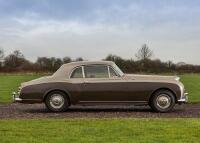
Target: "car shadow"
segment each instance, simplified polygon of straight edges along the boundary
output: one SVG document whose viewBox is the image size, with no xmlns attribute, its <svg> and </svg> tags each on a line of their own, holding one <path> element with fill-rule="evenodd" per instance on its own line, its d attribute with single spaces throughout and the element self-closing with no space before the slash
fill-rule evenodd
<svg viewBox="0 0 200 143">
<path fill-rule="evenodd" d="M 71 108 L 73 109 L 69 109 L 65 112 L 148 112 L 153 111 L 149 108 L 140 108 L 142 109 L 136 108 L 124 108 L 126 109 L 120 108 L 102 108 L 104 109 L 100 108 L 84 108 L 86 109 L 82 108 Z"/>
<path fill-rule="evenodd" d="M 124 113 L 131 112 L 145 112 L 143 113 L 148 112 L 155 113 L 151 108 L 147 106 L 143 107 L 144 106 L 140 107 L 86 107 L 83 106 L 79 107 L 71 107 L 64 112 L 58 113 L 56 114 L 69 113 L 76 113 L 80 112 L 85 113 L 98 113 L 102 112 L 107 113 L 113 113 L 117 112 L 121 113 L 126 112 Z M 35 108 L 23 109 L 24 112 L 33 113 L 53 113 L 46 108 L 44 107 L 42 108 Z"/>
<path fill-rule="evenodd" d="M 106 113 L 126 113 L 130 112 L 137 113 L 141 113 L 164 114 L 168 114 L 166 113 L 159 113 L 155 112 L 148 106 L 72 106 L 64 112 L 57 113 L 55 114 L 70 113 L 95 113 L 95 114 L 103 112 Z M 44 106 L 46 105 L 40 104 L 35 104 L 37 105 L 32 105 L 24 107 L 20 107 L 21 112 L 32 113 L 44 113 L 42 114 L 49 113 L 54 113 L 50 111 Z M 178 105 L 170 112 L 171 114 L 176 113 L 183 113 L 186 108 L 184 107 L 186 106 L 180 106 Z"/>
</svg>

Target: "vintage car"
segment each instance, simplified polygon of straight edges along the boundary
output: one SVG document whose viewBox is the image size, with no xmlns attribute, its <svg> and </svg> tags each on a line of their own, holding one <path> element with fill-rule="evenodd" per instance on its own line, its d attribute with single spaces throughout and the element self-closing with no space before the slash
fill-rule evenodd
<svg viewBox="0 0 200 143">
<path fill-rule="evenodd" d="M 167 112 L 173 109 L 176 104 L 186 103 L 188 99 L 187 93 L 185 92 L 184 85 L 179 81 L 179 77 L 171 76 L 159 76 L 145 75 L 125 74 L 120 70 L 116 64 L 110 61 L 83 61 L 81 62 L 73 62 L 62 66 L 51 76 L 44 77 L 34 80 L 27 82 L 21 84 L 17 93 L 13 93 L 14 102 L 27 103 L 40 103 L 44 102 L 49 110 L 56 112 L 64 111 L 71 105 L 111 105 L 115 104 L 130 105 L 149 105 L 154 111 L 161 112 Z"/>
</svg>

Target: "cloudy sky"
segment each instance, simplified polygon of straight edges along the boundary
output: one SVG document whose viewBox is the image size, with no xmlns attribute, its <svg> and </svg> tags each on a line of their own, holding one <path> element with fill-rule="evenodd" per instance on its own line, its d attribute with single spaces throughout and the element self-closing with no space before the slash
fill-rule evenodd
<svg viewBox="0 0 200 143">
<path fill-rule="evenodd" d="M 165 61 L 170 60 L 177 62 L 183 61 L 189 63 L 200 64 L 200 0 L 57 0 L 0 0 L 0 47 L 8 54 L 12 51 L 17 49 L 21 50 L 28 59 L 33 60 L 40 56 L 51 56 L 60 57 L 69 56 L 73 58 L 80 57 L 90 60 L 98 60 L 104 58 L 110 53 L 118 55 L 125 58 L 135 58 L 135 53 L 145 42 L 154 52 L 154 59 L 159 58 Z"/>
</svg>

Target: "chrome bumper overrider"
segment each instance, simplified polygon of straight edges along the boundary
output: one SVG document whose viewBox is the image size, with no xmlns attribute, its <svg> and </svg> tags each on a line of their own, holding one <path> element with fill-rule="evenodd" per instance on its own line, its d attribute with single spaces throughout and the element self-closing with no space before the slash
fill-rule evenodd
<svg viewBox="0 0 200 143">
<path fill-rule="evenodd" d="M 23 99 L 19 98 L 17 94 L 15 93 L 17 92 L 13 92 L 12 94 L 13 102 L 21 102 L 22 100 Z"/>
<path fill-rule="evenodd" d="M 188 101 L 188 93 L 184 93 L 184 94 L 178 101 L 178 103 L 187 103 Z"/>
</svg>

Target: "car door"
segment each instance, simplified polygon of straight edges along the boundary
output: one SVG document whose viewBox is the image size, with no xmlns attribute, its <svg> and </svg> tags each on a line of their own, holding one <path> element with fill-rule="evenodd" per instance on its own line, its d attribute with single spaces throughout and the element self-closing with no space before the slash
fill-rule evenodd
<svg viewBox="0 0 200 143">
<path fill-rule="evenodd" d="M 118 76 L 115 72 L 110 66 L 106 65 L 87 65 L 85 66 L 84 67 L 84 72 L 85 76 L 84 80 L 84 84 L 80 98 L 80 102 L 117 102 L 124 101 L 127 99 L 124 99 L 124 93 L 126 92 L 125 88 L 125 81 L 122 77 Z"/>
<path fill-rule="evenodd" d="M 76 67 L 75 70 L 74 68 L 70 76 L 69 83 L 72 85 L 70 86 L 71 88 L 70 94 L 73 96 L 73 101 L 74 103 L 78 103 L 79 101 L 79 99 L 81 96 L 84 84 L 84 80 L 83 77 L 84 79 L 83 70 L 83 66 L 78 66 L 80 67 Z"/>
</svg>

